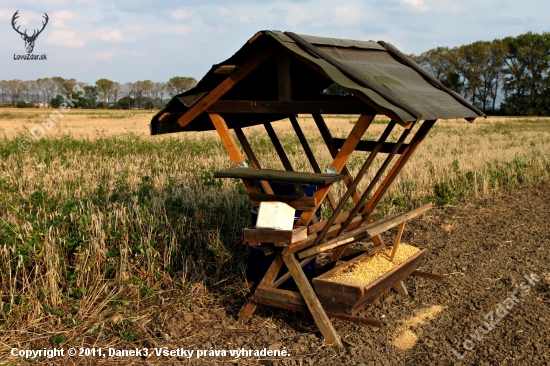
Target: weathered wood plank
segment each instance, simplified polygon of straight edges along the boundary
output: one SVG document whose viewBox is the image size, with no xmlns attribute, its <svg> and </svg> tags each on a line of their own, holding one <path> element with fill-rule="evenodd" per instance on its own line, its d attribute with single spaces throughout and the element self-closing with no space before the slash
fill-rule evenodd
<svg viewBox="0 0 550 366">
<path fill-rule="evenodd" d="M 317 297 L 307 278 L 295 257 L 292 253 L 291 255 L 283 255 L 283 259 L 304 299 L 308 308 L 327 343 L 332 346 L 342 348 L 343 346 L 339 336 L 333 326 Z"/>
<path fill-rule="evenodd" d="M 350 216 L 355 216 L 358 212 L 363 210 L 365 206 L 365 202 L 368 197 L 373 189 L 380 179 L 394 157 L 400 147 L 404 142 L 411 130 L 406 128 L 402 133 L 392 151 L 386 158 L 383 163 L 380 167 L 370 183 L 363 193 L 360 198 L 356 203 L 354 207 L 350 212 Z M 340 233 L 347 229 L 350 225 L 349 219 L 341 226 Z"/>
<path fill-rule="evenodd" d="M 321 114 L 311 114 L 325 143 L 332 157 L 335 158 L 338 154 L 339 150 L 334 144 L 332 135 Z M 347 166 L 343 165 L 341 172 L 344 176 L 344 182 L 346 186 L 350 184 L 352 179 Z M 356 191 L 353 195 L 353 200 L 356 204 L 359 202 L 360 198 L 359 194 Z M 374 115 L 377 113 L 373 112 L 374 113 L 364 113 L 367 115 Z"/>
<path fill-rule="evenodd" d="M 382 219 L 377 221 L 373 223 L 371 223 L 375 225 L 369 226 L 367 233 L 372 237 L 378 235 L 398 225 L 421 215 L 433 207 L 431 203 L 425 205 L 413 210 L 406 213 L 400 214 L 389 219 Z"/>
<path fill-rule="evenodd" d="M 267 243 L 290 244 L 305 240 L 307 237 L 307 231 L 305 227 L 302 227 L 291 230 L 281 230 L 262 228 L 255 229 L 251 228 L 246 228 L 242 230 L 243 242 L 250 243 L 260 243 L 264 242 Z"/>
<path fill-rule="evenodd" d="M 281 254 L 277 255 L 265 274 L 260 283 L 259 286 L 271 286 L 275 280 L 276 277 L 280 271 L 284 263 Z M 241 324 L 246 324 L 250 318 L 251 318 L 257 307 L 257 303 L 251 298 L 243 307 L 239 312 L 238 317 L 238 322 Z"/>
<path fill-rule="evenodd" d="M 297 210 L 307 210 L 312 209 L 316 207 L 316 200 L 312 197 L 302 197 L 286 195 L 262 194 L 254 193 L 249 194 L 249 198 L 253 206 L 258 206 L 260 202 L 274 201 L 278 202 L 282 202 L 286 203 L 292 207 Z"/>
<path fill-rule="evenodd" d="M 202 113 L 235 85 L 247 76 L 271 56 L 276 51 L 271 47 L 261 51 L 236 70 L 233 73 L 197 102 L 182 116 L 177 120 L 181 127 L 184 127 L 197 117 Z"/>
<path fill-rule="evenodd" d="M 373 111 L 371 107 L 360 101 L 265 101 L 243 100 L 218 100 L 205 110 L 209 113 L 249 113 L 300 114 L 372 114 Z M 167 112 L 170 117 L 184 114 L 175 112 L 171 113 Z"/>
<path fill-rule="evenodd" d="M 380 295 L 395 285 L 409 276 L 416 268 L 421 259 L 423 258 L 426 253 L 426 249 L 422 249 L 417 253 L 400 265 L 365 287 L 365 292 L 363 296 L 354 306 L 352 310 L 352 315 L 354 315 L 361 311 L 367 304 L 375 300 Z"/>
<path fill-rule="evenodd" d="M 239 68 L 239 66 L 235 65 L 219 65 L 213 72 L 216 74 L 227 75 L 232 74 L 235 70 Z"/>
<path fill-rule="evenodd" d="M 377 144 L 377 141 L 372 141 L 360 140 L 355 149 L 357 151 L 364 151 L 368 152 L 373 151 Z M 381 153 L 391 153 L 393 149 L 397 144 L 392 142 L 385 142 L 381 147 L 379 151 Z M 340 148 L 343 144 L 345 140 L 340 138 L 334 138 L 334 143 L 337 148 Z M 396 154 L 402 154 L 405 150 L 408 144 L 401 144 L 401 146 L 396 150 Z"/>
<path fill-rule="evenodd" d="M 404 297 L 408 296 L 408 291 L 403 281 L 398 281 L 393 287 L 397 292 L 399 295 Z"/>
<path fill-rule="evenodd" d="M 253 297 L 255 302 L 266 305 L 300 311 L 307 311 L 308 309 L 304 300 L 300 293 L 291 291 L 263 287 L 262 289 L 258 288 Z M 382 328 L 383 324 L 379 320 L 365 317 L 353 316 L 335 312 L 326 312 L 327 316 L 331 318 L 348 321 L 350 322 Z"/>
<path fill-rule="evenodd" d="M 285 171 L 265 169 L 258 170 L 247 168 L 229 168 L 224 170 L 215 172 L 213 177 L 220 178 L 239 178 L 272 181 L 287 183 L 295 183 L 322 186 L 342 180 L 343 176 L 339 174 L 320 174 L 304 172 Z"/>
<path fill-rule="evenodd" d="M 289 54 L 281 50 L 277 55 L 277 68 L 278 90 L 278 101 L 292 101 L 292 89 L 291 80 L 290 63 L 290 59 Z"/>
<path fill-rule="evenodd" d="M 425 120 L 422 124 L 403 154 L 399 158 L 386 177 L 382 182 L 367 204 L 363 210 L 363 213 L 367 213 L 374 209 L 378 204 L 387 190 L 391 185 L 414 152 L 436 122 L 436 120 Z"/>
<path fill-rule="evenodd" d="M 373 115 L 368 116 L 364 115 L 361 115 L 348 136 L 344 144 L 332 162 L 331 167 L 335 169 L 337 173 L 341 172 L 352 153 L 356 145 L 370 125 L 375 116 Z M 310 222 L 315 214 L 315 210 L 310 211 L 304 211 L 298 220 L 297 225 L 300 226 L 307 226 Z M 318 204 L 323 201 L 329 190 L 332 184 L 328 184 L 319 188 L 313 195 L 318 200 Z"/>
<path fill-rule="evenodd" d="M 310 163 L 315 173 L 322 174 L 322 172 L 315 158 L 307 140 L 295 116 L 292 115 L 288 117 L 293 127 Z M 328 192 L 327 196 L 329 203 L 333 209 L 337 206 L 336 202 L 331 192 Z"/>
<path fill-rule="evenodd" d="M 382 145 L 386 140 L 389 136 L 396 124 L 395 122 L 391 121 L 385 129 L 382 134 L 375 148 L 371 152 L 365 161 L 355 177 L 352 182 L 348 185 L 348 189 L 343 196 L 340 201 L 338 205 L 333 211 L 332 215 L 329 219 L 327 224 L 320 233 L 314 245 L 321 242 L 326 236 L 326 232 L 340 212 L 347 203 L 348 199 L 356 192 L 356 188 L 369 168 L 371 164 L 374 160 L 378 152 Z"/>
<path fill-rule="evenodd" d="M 290 279 L 291 275 L 289 271 L 276 280 L 273 284 L 272 287 L 276 288 L 283 284 L 286 280 Z M 302 268 L 312 261 L 312 260 L 316 258 L 316 256 L 314 256 L 307 258 L 303 259 L 300 263 L 300 265 Z"/>
</svg>

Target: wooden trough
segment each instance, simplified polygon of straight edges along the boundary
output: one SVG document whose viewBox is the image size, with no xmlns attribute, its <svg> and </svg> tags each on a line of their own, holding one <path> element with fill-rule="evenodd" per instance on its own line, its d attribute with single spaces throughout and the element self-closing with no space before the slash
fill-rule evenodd
<svg viewBox="0 0 550 366">
<path fill-rule="evenodd" d="M 426 253 L 425 248 L 407 260 L 367 285 L 361 286 L 337 283 L 330 280 L 331 276 L 342 268 L 335 268 L 313 279 L 314 287 L 318 297 L 324 309 L 333 312 L 338 312 L 350 315 L 355 315 L 365 308 L 368 304 L 375 300 L 393 287 L 400 286 L 400 282 L 416 270 L 417 265 Z M 368 254 L 366 253 L 342 265 L 343 266 L 348 266 L 361 259 Z"/>
<path fill-rule="evenodd" d="M 266 255 L 276 253 L 273 261 L 246 305 L 240 311 L 239 320 L 244 323 L 252 316 L 258 304 L 310 312 L 328 344 L 341 347 L 342 343 L 330 320 L 334 318 L 380 327 L 381 321 L 357 315 L 366 305 L 393 288 L 405 296 L 406 289 L 402 281 L 411 275 L 440 280 L 441 276 L 415 270 L 427 249 L 421 250 L 368 284 L 352 286 L 334 283 L 332 277 L 345 266 L 353 265 L 367 256 L 376 256 L 383 252 L 393 261 L 407 222 L 431 209 L 429 204 L 406 213 L 386 217 L 373 221 L 377 214 L 376 208 L 400 172 L 438 119 L 464 118 L 471 122 L 484 114 L 385 42 L 357 41 L 297 35 L 289 32 L 263 31 L 256 34 L 231 58 L 213 67 L 195 88 L 176 96 L 152 119 L 151 134 L 216 130 L 234 166 L 214 173 L 216 178 L 241 178 L 254 208 L 267 201 L 282 202 L 301 212 L 293 230 L 243 228 L 243 242 L 260 247 Z M 311 168 L 310 172 L 295 171 L 272 125 L 279 120 L 290 121 Z M 246 136 L 246 127 L 263 125 L 284 170 L 264 170 Z M 296 114 L 310 114 L 333 160 L 329 166 L 320 166 L 297 119 Z M 324 120 L 323 114 L 359 115 L 347 139 L 335 139 Z M 377 114 L 391 119 L 376 140 L 362 140 Z M 331 253 L 328 260 L 311 283 L 302 269 L 323 253 Z M 383 161 L 361 193 L 358 185 L 373 168 L 373 161 L 382 155 Z M 346 165 L 352 155 L 364 163 L 353 177 Z M 399 228 L 391 248 L 384 243 L 382 235 L 395 226 Z M 273 187 L 280 182 L 294 188 L 295 194 L 275 194 Z M 371 241 L 375 247 L 367 252 L 353 247 L 354 243 Z M 291 277 L 299 290 L 294 291 L 280 288 Z M 341 196 L 334 195 L 334 186 L 343 182 L 347 191 Z M 311 197 L 305 194 L 304 185 L 317 187 Z M 317 212 L 322 205 L 329 216 L 318 219 Z M 335 83 L 343 92 L 332 94 L 328 92 Z M 395 130 L 398 136 L 396 141 L 388 141 Z"/>
</svg>

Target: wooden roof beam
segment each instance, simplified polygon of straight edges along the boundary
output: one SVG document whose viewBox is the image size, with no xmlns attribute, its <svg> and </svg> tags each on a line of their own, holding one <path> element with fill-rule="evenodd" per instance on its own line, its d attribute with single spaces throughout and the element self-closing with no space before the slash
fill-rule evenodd
<svg viewBox="0 0 550 366">
<path fill-rule="evenodd" d="M 219 84 L 211 91 L 196 103 L 182 116 L 177 120 L 181 127 L 184 127 L 206 110 L 235 85 L 247 76 L 270 57 L 275 52 L 275 48 L 271 47 L 260 52 L 237 69 L 228 77 Z"/>
</svg>

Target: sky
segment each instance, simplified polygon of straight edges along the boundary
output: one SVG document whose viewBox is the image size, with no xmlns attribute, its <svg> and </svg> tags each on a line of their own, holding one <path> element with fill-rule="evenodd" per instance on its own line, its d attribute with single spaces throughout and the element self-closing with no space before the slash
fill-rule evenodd
<svg viewBox="0 0 550 366">
<path fill-rule="evenodd" d="M 199 80 L 212 66 L 228 58 L 259 30 L 291 31 L 302 34 L 361 40 L 382 40 L 391 43 L 407 54 L 418 54 L 438 46 L 454 47 L 480 40 L 490 40 L 517 35 L 530 31 L 538 33 L 550 31 L 550 7 L 547 0 L 525 0 L 521 1 L 501 0 L 384 0 L 319 0 L 256 1 L 246 0 L 190 0 L 186 1 L 132 0 L 50 0 L 46 2 L 37 0 L 3 0 L 0 4 L 0 80 L 18 79 L 31 80 L 43 77 L 59 76 L 93 84 L 97 79 L 106 78 L 120 82 L 143 80 L 165 81 L 174 76 L 190 76 Z M 49 16 L 49 22 L 36 41 L 33 54 L 46 55 L 47 60 L 14 60 L 14 56 L 26 54 L 24 42 L 11 26 L 13 14 L 19 10 L 18 27 L 29 34 L 42 27 L 44 12 Z"/>
</svg>

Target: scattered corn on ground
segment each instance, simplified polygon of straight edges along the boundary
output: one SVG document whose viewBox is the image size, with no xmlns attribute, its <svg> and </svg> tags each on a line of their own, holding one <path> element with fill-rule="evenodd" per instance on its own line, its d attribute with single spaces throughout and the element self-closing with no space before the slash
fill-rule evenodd
<svg viewBox="0 0 550 366">
<path fill-rule="evenodd" d="M 391 252 L 391 247 L 386 251 L 377 254 L 373 256 L 365 256 L 360 260 L 342 268 L 331 277 L 325 280 L 347 285 L 363 287 L 371 283 L 415 254 L 421 249 L 404 243 L 400 243 L 392 263 L 389 259 Z"/>
</svg>

